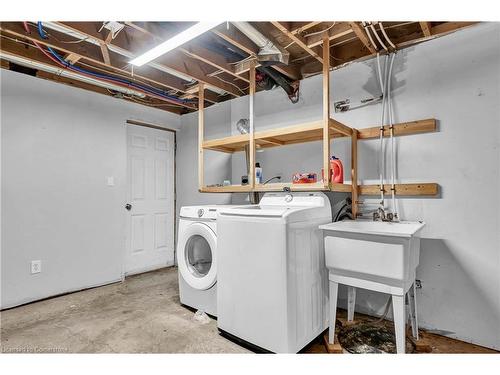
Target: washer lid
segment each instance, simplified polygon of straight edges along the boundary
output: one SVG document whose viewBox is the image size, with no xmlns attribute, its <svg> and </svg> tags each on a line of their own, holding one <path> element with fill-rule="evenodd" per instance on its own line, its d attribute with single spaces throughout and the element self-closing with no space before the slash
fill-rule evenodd
<svg viewBox="0 0 500 375">
<path fill-rule="evenodd" d="M 178 265 L 181 275 L 188 285 L 195 289 L 202 290 L 208 289 L 215 284 L 217 276 L 216 247 L 217 240 L 214 232 L 205 224 L 201 222 L 194 222 L 185 228 L 179 241 Z"/>
</svg>

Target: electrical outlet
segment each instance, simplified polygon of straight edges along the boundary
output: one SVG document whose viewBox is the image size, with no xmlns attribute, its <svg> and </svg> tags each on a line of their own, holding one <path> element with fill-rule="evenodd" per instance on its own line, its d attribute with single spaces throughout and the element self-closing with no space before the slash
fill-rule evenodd
<svg viewBox="0 0 500 375">
<path fill-rule="evenodd" d="M 41 260 L 34 260 L 32 261 L 31 262 L 31 274 L 41 273 Z"/>
<path fill-rule="evenodd" d="M 416 279 L 415 281 L 415 285 L 416 289 L 421 289 L 422 287 L 422 285 L 421 280 Z"/>
</svg>

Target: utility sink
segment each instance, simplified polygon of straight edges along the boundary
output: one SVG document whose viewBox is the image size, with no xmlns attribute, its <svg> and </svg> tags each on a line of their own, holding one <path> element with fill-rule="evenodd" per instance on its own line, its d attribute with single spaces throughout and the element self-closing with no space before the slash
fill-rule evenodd
<svg viewBox="0 0 500 375">
<path fill-rule="evenodd" d="M 377 283 L 381 283 L 391 287 L 407 289 L 415 279 L 415 270 L 419 263 L 420 243 L 419 233 L 425 224 L 421 222 L 385 222 L 358 220 L 356 221 L 344 221 L 326 224 L 318 227 L 324 231 L 326 268 L 332 273 L 348 277 L 360 278 Z M 389 292 L 389 290 L 379 290 Z"/>
<path fill-rule="evenodd" d="M 331 223 L 319 226 L 323 231 L 324 237 L 326 266 L 329 272 L 329 343 L 334 344 L 337 301 L 339 284 L 348 285 L 348 319 L 352 320 L 354 312 L 356 288 L 360 288 L 390 294 L 392 301 L 397 353 L 405 353 L 405 332 L 406 320 L 405 299 L 407 295 L 413 336 L 418 340 L 418 330 L 417 307 L 415 293 L 415 271 L 419 263 L 420 243 L 419 233 L 425 224 L 421 222 L 377 222 L 359 220 L 361 221 L 346 221 Z"/>
</svg>

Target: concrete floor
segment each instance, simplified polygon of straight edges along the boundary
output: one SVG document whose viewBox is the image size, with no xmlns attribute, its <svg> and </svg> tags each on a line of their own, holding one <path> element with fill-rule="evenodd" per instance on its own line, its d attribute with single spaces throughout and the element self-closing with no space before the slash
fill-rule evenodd
<svg viewBox="0 0 500 375">
<path fill-rule="evenodd" d="M 0 351 L 6 353 L 28 352 L 46 353 L 250 353 L 246 349 L 220 336 L 214 318 L 205 324 L 193 320 L 194 312 L 180 305 L 178 290 L 177 268 L 167 268 L 130 277 L 123 282 L 70 294 L 37 302 L 0 312 Z M 432 348 L 432 353 L 496 353 L 493 350 L 421 331 L 421 335 Z M 304 353 L 325 353 L 326 349 L 320 336 L 300 352 Z M 355 320 L 359 322 L 369 322 L 377 319 L 356 313 Z M 346 312 L 338 309 L 337 316 L 343 325 L 346 319 Z"/>
<path fill-rule="evenodd" d="M 193 320 L 193 312 L 181 306 L 179 300 L 176 268 L 169 268 L 130 277 L 124 282 L 74 293 L 30 304 L 0 312 L 1 332 L 1 352 L 125 353 L 248 353 L 246 349 L 220 336 L 217 330 L 216 321 L 211 318 L 209 324 L 203 324 Z"/>
</svg>

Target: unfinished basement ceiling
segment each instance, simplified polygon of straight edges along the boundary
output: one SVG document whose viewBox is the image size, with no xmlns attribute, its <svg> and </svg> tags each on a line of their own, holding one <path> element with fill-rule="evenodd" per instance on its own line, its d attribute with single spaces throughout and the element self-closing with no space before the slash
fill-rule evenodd
<svg viewBox="0 0 500 375">
<path fill-rule="evenodd" d="M 257 58 L 260 50 L 254 39 L 244 34 L 236 24 L 224 23 L 178 48 L 141 67 L 131 67 L 130 60 L 191 26 L 195 22 L 119 22 L 116 29 L 106 26 L 105 22 L 2 22 L 0 27 L 1 37 L 1 68 L 21 71 L 47 79 L 154 107 L 179 114 L 197 111 L 198 82 L 204 83 L 206 88 L 205 96 L 206 106 L 248 94 L 250 61 L 257 59 L 257 90 L 266 90 L 278 85 L 284 88 L 283 95 L 294 96 L 289 93 L 302 79 L 322 72 L 322 38 L 327 34 L 331 44 L 331 68 L 340 67 L 347 63 L 371 57 L 378 52 L 384 52 L 383 44 L 392 49 L 385 39 L 377 40 L 376 35 L 383 36 L 383 31 L 398 50 L 469 26 L 475 22 L 386 22 L 373 24 L 376 33 L 364 27 L 362 22 L 249 22 L 248 24 L 288 56 L 288 63 L 267 66 Z M 112 78 L 116 86 L 97 83 L 95 73 Z M 93 72 L 93 76 L 82 72 Z"/>
</svg>

